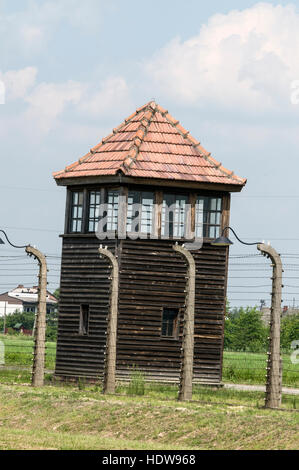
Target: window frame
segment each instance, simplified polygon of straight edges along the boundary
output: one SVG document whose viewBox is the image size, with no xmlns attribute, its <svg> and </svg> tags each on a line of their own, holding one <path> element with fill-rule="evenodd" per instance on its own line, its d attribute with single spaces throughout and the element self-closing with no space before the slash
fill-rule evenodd
<svg viewBox="0 0 299 470">
<path fill-rule="evenodd" d="M 80 304 L 80 308 L 79 327 L 79 333 L 78 331 L 79 336 L 89 336 L 90 316 L 90 305 L 85 303 L 81 303 L 83 304 Z M 84 311 L 86 307 L 87 307 L 87 311 Z"/>
<path fill-rule="evenodd" d="M 223 222 L 224 200 L 224 194 L 214 193 L 213 195 L 202 192 L 202 193 L 196 192 L 194 200 L 194 235 L 200 238 L 201 236 L 205 240 L 210 240 L 220 236 L 221 232 L 223 228 Z M 197 213 L 196 206 L 197 202 L 200 198 L 204 200 L 204 206 L 202 216 L 202 235 L 197 235 L 197 226 L 198 228 L 197 219 Z M 211 209 L 211 203 L 212 199 L 220 199 L 220 209 L 218 210 Z M 220 214 L 219 220 L 219 224 L 214 223 L 210 223 L 211 214 Z M 216 230 L 216 235 L 210 236 L 209 231 L 211 227 L 218 228 L 218 235 Z M 205 201 L 209 199 L 209 209 L 205 212 Z M 208 220 L 205 223 L 205 213 Z"/>
<path fill-rule="evenodd" d="M 141 235 L 140 238 L 149 238 L 154 236 L 155 218 L 155 204 L 156 196 L 154 190 L 137 189 L 129 188 L 127 192 L 126 203 L 126 233 L 132 236 Z M 144 205 L 142 203 L 143 199 L 143 195 L 147 193 L 152 195 L 152 206 L 150 214 L 150 225 L 148 231 L 142 231 L 142 224 L 143 218 L 142 219 L 143 210 L 139 211 L 138 216 L 138 231 L 132 231 L 132 223 L 135 218 L 136 214 L 134 215 L 132 211 L 132 217 L 130 217 L 130 227 L 128 224 L 129 220 L 128 216 L 129 210 L 129 201 L 130 193 L 134 193 L 139 193 L 139 199 L 138 203 L 142 205 L 142 209 Z M 132 206 L 137 203 L 133 201 Z"/>
<path fill-rule="evenodd" d="M 87 196 L 86 217 L 86 224 L 85 222 L 86 229 L 86 233 L 94 233 L 97 231 L 96 228 L 99 221 L 99 217 L 97 221 L 96 222 L 96 217 L 92 217 L 90 216 L 91 206 L 91 197 L 92 193 L 95 193 L 95 202 L 93 205 L 93 210 L 96 211 L 98 204 L 99 206 L 102 202 L 103 193 L 101 189 L 102 188 L 98 189 L 91 189 L 87 191 Z M 96 199 L 98 195 L 99 197 L 99 204 L 96 203 Z M 93 230 L 90 230 L 90 226 L 91 222 L 93 225 Z"/>
<path fill-rule="evenodd" d="M 179 338 L 180 326 L 181 314 L 181 310 L 179 307 L 175 306 L 175 307 L 168 306 L 166 307 L 162 307 L 161 320 L 161 331 L 160 335 L 161 339 L 174 340 L 178 340 Z M 176 312 L 176 314 L 172 321 L 172 333 L 171 335 L 165 334 L 164 336 L 163 331 L 163 324 L 165 323 L 164 319 L 164 315 L 166 311 L 172 311 Z M 166 328 L 168 329 L 168 325 Z"/>
<path fill-rule="evenodd" d="M 203 221 L 202 234 L 203 240 L 210 240 L 216 237 L 209 236 L 209 231 L 210 227 L 218 227 L 219 234 L 223 228 L 223 223 L 229 218 L 229 205 L 225 201 L 230 199 L 230 193 L 222 191 L 212 191 L 204 190 L 200 191 L 195 189 L 177 188 L 173 191 L 169 188 L 160 188 L 150 185 L 122 185 L 118 184 L 98 185 L 94 184 L 83 188 L 79 186 L 68 188 L 67 207 L 66 213 L 68 215 L 65 226 L 66 228 L 65 233 L 72 235 L 87 234 L 91 235 L 97 231 L 89 230 L 90 218 L 90 205 L 91 193 L 100 193 L 100 204 L 104 203 L 108 204 L 108 195 L 109 191 L 117 191 L 120 196 L 126 195 L 126 200 L 122 207 L 119 203 L 114 219 L 121 211 L 126 214 L 125 223 L 121 228 L 121 239 L 124 232 L 127 236 L 139 234 L 137 238 L 146 238 L 170 240 L 191 240 L 195 238 L 198 229 L 196 224 L 197 218 L 196 203 L 199 198 L 208 199 L 221 199 L 221 209 L 215 211 L 210 208 L 207 212 L 207 216 L 206 222 Z M 140 193 L 142 198 L 142 193 L 153 193 L 153 210 L 151 214 L 151 220 L 152 226 L 150 232 L 130 232 L 128 225 L 128 193 L 135 192 Z M 176 196 L 179 199 L 182 195 L 185 199 L 185 204 L 190 204 L 190 211 L 185 206 L 184 232 L 183 236 L 173 235 L 173 224 L 168 236 L 163 233 L 163 202 L 168 194 Z M 72 231 L 72 224 L 74 220 L 72 213 L 74 205 L 73 202 L 73 193 L 83 193 L 82 214 L 82 218 L 76 217 L 77 224 L 81 221 L 81 230 L 79 231 L 77 226 L 77 231 Z M 210 223 L 211 213 L 219 213 L 220 217 L 219 224 Z M 117 238 L 120 231 L 120 227 L 114 225 L 115 230 L 108 230 L 106 225 L 105 233 L 109 234 L 109 232 Z M 174 231 L 181 230 L 179 224 Z M 93 222 L 96 228 L 95 219 Z"/>
<path fill-rule="evenodd" d="M 190 198 L 190 191 L 179 192 L 167 191 L 162 191 L 162 197 L 160 211 L 161 215 L 160 216 L 161 221 L 160 234 L 159 238 L 166 240 L 176 240 L 187 239 L 188 223 L 188 212 L 186 209 L 186 205 L 189 204 Z M 173 235 L 175 227 L 180 231 L 181 224 L 180 226 L 181 218 L 181 207 L 179 207 L 179 220 L 175 225 L 175 221 L 173 218 L 172 222 L 169 222 L 169 231 L 168 235 L 163 235 L 163 212 L 165 197 L 166 195 L 172 196 L 186 198 L 184 212 L 184 221 L 183 228 L 184 228 L 182 236 L 178 235 Z M 170 231 L 170 225 L 173 228 Z M 176 198 L 174 203 L 176 203 Z"/>
<path fill-rule="evenodd" d="M 70 191 L 69 199 L 70 197 L 69 206 L 69 212 L 68 229 L 68 233 L 73 234 L 82 233 L 84 230 L 85 222 L 84 218 L 85 194 L 84 189 L 75 189 Z M 77 215 L 78 213 L 78 209 L 80 206 L 82 210 L 82 214 L 81 217 L 73 217 L 73 210 L 75 206 L 77 209 Z M 74 195 L 78 193 L 78 201 L 79 203 L 80 194 L 82 194 L 82 204 L 74 204 Z M 74 219 L 76 222 L 76 228 L 78 228 L 78 221 L 81 221 L 81 226 L 80 230 L 76 230 L 74 231 L 72 230 L 72 226 Z"/>
</svg>

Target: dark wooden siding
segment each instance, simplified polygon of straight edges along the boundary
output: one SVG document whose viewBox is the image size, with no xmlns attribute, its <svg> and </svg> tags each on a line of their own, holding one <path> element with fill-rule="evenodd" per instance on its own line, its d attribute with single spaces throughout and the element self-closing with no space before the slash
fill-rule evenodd
<svg viewBox="0 0 299 470">
<path fill-rule="evenodd" d="M 57 354 L 55 375 L 65 377 L 98 377 L 103 375 L 104 353 L 106 342 L 106 331 L 108 310 L 109 306 L 110 270 L 108 263 L 98 255 L 99 240 L 94 237 L 63 237 L 61 276 L 57 347 Z M 88 304 L 90 310 L 88 335 L 79 335 L 80 304 Z M 104 242 L 111 250 L 115 251 L 115 241 Z"/>
<path fill-rule="evenodd" d="M 186 268 L 183 259 L 175 253 L 170 242 L 159 240 L 124 240 L 121 249 L 119 316 L 117 356 L 117 370 L 119 375 L 127 375 L 134 364 L 149 376 L 173 380 L 180 365 L 181 341 L 170 338 L 161 338 L 162 312 L 163 307 L 183 308 L 185 298 L 185 278 Z"/>
<path fill-rule="evenodd" d="M 143 370 L 149 378 L 158 379 L 178 380 L 181 357 L 181 343 L 182 323 L 185 300 L 185 291 L 187 267 L 183 258 L 172 250 L 173 242 L 160 240 L 126 240 L 121 242 L 120 287 L 117 355 L 117 371 L 120 376 L 126 376 L 134 365 Z M 200 382 L 218 383 L 221 379 L 221 358 L 223 326 L 223 316 L 225 301 L 226 249 L 205 245 L 199 252 L 193 252 L 196 262 L 196 292 L 194 380 Z M 179 339 L 161 338 L 162 307 L 182 309 Z"/>
<path fill-rule="evenodd" d="M 222 360 L 222 351 L 226 288 L 226 248 L 220 247 L 214 247 L 205 244 L 199 252 L 193 252 L 196 264 L 196 293 L 195 316 L 195 335 L 194 358 L 194 377 L 201 382 L 221 382 Z"/>
<path fill-rule="evenodd" d="M 117 344 L 117 377 L 127 377 L 134 365 L 143 370 L 149 379 L 178 381 L 181 358 L 181 339 L 187 267 L 184 259 L 172 249 L 173 242 L 166 240 L 122 240 L 117 243 L 113 241 L 105 242 L 113 252 L 116 248 L 120 265 L 118 333 Z M 72 376 L 101 377 L 103 373 L 107 318 L 109 302 L 110 270 L 107 260 L 100 258 L 97 251 L 100 242 L 94 237 L 64 237 L 62 260 L 61 293 L 59 315 L 56 375 L 64 377 Z M 221 379 L 223 316 L 225 302 L 226 252 L 225 248 L 218 248 L 205 244 L 199 252 L 193 252 L 196 262 L 195 360 L 194 365 L 194 378 L 196 382 L 218 383 Z M 161 324 L 163 307 L 181 309 L 180 335 L 178 339 L 161 337 Z M 79 336 L 80 303 L 88 303 L 91 308 L 89 336 Z"/>
</svg>

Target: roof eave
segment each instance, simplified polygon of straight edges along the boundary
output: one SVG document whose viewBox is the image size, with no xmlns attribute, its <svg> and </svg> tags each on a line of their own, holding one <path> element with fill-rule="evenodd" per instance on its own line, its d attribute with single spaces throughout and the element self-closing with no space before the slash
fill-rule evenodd
<svg viewBox="0 0 299 470">
<path fill-rule="evenodd" d="M 132 184 L 156 186 L 171 187 L 212 190 L 230 192 L 240 192 L 246 184 L 247 180 L 242 183 L 235 183 L 233 179 L 231 184 L 227 184 L 208 182 L 203 182 L 188 180 L 182 180 L 155 178 L 137 177 L 127 176 L 120 172 L 115 175 L 109 175 L 93 176 L 60 178 L 55 180 L 58 186 L 81 186 L 101 184 Z"/>
</svg>

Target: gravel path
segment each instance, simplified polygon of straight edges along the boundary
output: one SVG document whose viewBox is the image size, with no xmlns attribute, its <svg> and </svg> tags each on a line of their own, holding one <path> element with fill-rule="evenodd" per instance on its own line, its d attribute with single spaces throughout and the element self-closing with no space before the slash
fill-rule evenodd
<svg viewBox="0 0 299 470">
<path fill-rule="evenodd" d="M 237 384 L 224 384 L 224 388 L 229 389 L 239 390 L 242 391 L 260 391 L 264 392 L 266 391 L 266 387 L 261 385 L 257 385 Z M 291 388 L 283 387 L 282 389 L 282 393 L 284 394 L 299 395 L 299 389 L 297 388 Z"/>
<path fill-rule="evenodd" d="M 232 384 L 224 383 L 224 388 L 227 389 L 231 389 L 243 391 L 256 391 L 265 392 L 267 387 L 260 385 L 237 384 Z M 284 394 L 295 395 L 299 395 L 299 388 L 291 388 L 283 387 L 282 389 L 282 393 Z M 1 369 L 12 370 L 31 370 L 31 369 L 25 366 L 0 366 L 0 371 Z M 52 373 L 55 371 L 51 370 L 45 370 L 45 373 Z"/>
</svg>

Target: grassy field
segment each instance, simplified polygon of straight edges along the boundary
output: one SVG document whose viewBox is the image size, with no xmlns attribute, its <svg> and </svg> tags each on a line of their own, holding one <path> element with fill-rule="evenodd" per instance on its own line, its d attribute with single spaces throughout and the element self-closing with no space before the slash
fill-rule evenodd
<svg viewBox="0 0 299 470">
<path fill-rule="evenodd" d="M 254 353 L 234 352 L 224 351 L 223 372 L 223 381 L 226 382 L 240 383 L 259 384 L 265 384 L 265 379 L 267 355 L 264 353 Z M 293 364 L 291 361 L 290 354 L 282 354 L 283 368 L 283 386 L 299 387 L 299 364 Z"/>
<path fill-rule="evenodd" d="M 118 384 L 115 396 L 103 396 L 100 384 L 88 385 L 81 381 L 78 385 L 55 385 L 52 381 L 52 373 L 46 373 L 46 386 L 42 388 L 30 387 L 33 339 L 24 337 L 0 337 L 5 343 L 5 368 L 0 368 L 0 449 L 92 449 L 171 450 L 250 449 L 299 449 L 299 396 L 283 395 L 282 411 L 264 410 L 264 392 L 243 392 L 231 390 L 194 386 L 192 402 L 177 402 L 178 387 L 145 382 L 137 373 L 129 385 Z M 224 352 L 224 381 L 248 383 L 264 383 L 266 355 Z M 55 362 L 55 343 L 47 343 L 46 367 L 53 370 Z M 298 385 L 298 364 L 290 380 L 290 385 Z M 287 355 L 283 357 L 286 369 L 292 366 Z"/>
<path fill-rule="evenodd" d="M 4 342 L 5 348 L 5 365 L 10 366 L 16 365 L 25 366 L 32 366 L 33 340 L 31 337 L 23 335 L 0 335 L 0 341 Z M 54 369 L 55 365 L 56 347 L 56 342 L 46 342 L 46 359 L 45 364 L 46 368 L 50 369 Z"/>
<path fill-rule="evenodd" d="M 256 384 L 264 384 L 265 380 L 266 360 L 268 356 L 264 353 L 254 353 L 234 352 L 224 351 L 223 374 L 223 381 L 226 382 Z M 20 365 L 27 366 L 31 366 L 32 362 L 32 357 L 33 343 L 32 338 L 23 336 L 7 336 L 0 335 L 0 341 L 5 342 L 5 364 L 8 366 Z M 283 354 L 283 386 L 299 387 L 299 364 L 292 364 L 290 358 L 290 354 Z M 50 370 L 54 369 L 55 365 L 56 346 L 56 342 L 46 342 L 46 368 Z"/>
<path fill-rule="evenodd" d="M 91 386 L 81 390 L 73 386 L 46 386 L 42 388 L 34 388 L 22 385 L 1 385 L 0 386 L 0 449 L 103 449 L 110 450 L 117 449 L 144 450 L 175 449 L 185 450 L 195 449 L 299 449 L 299 413 L 291 410 L 279 411 L 260 409 L 259 405 L 263 402 L 263 394 L 256 392 L 235 392 L 223 390 L 213 390 L 201 387 L 196 388 L 193 402 L 179 402 L 175 400 L 177 391 L 172 387 L 162 387 L 154 384 L 146 390 L 146 396 L 128 396 L 128 388 L 118 388 L 118 395 L 108 396 L 102 395 L 99 386 Z"/>
</svg>

